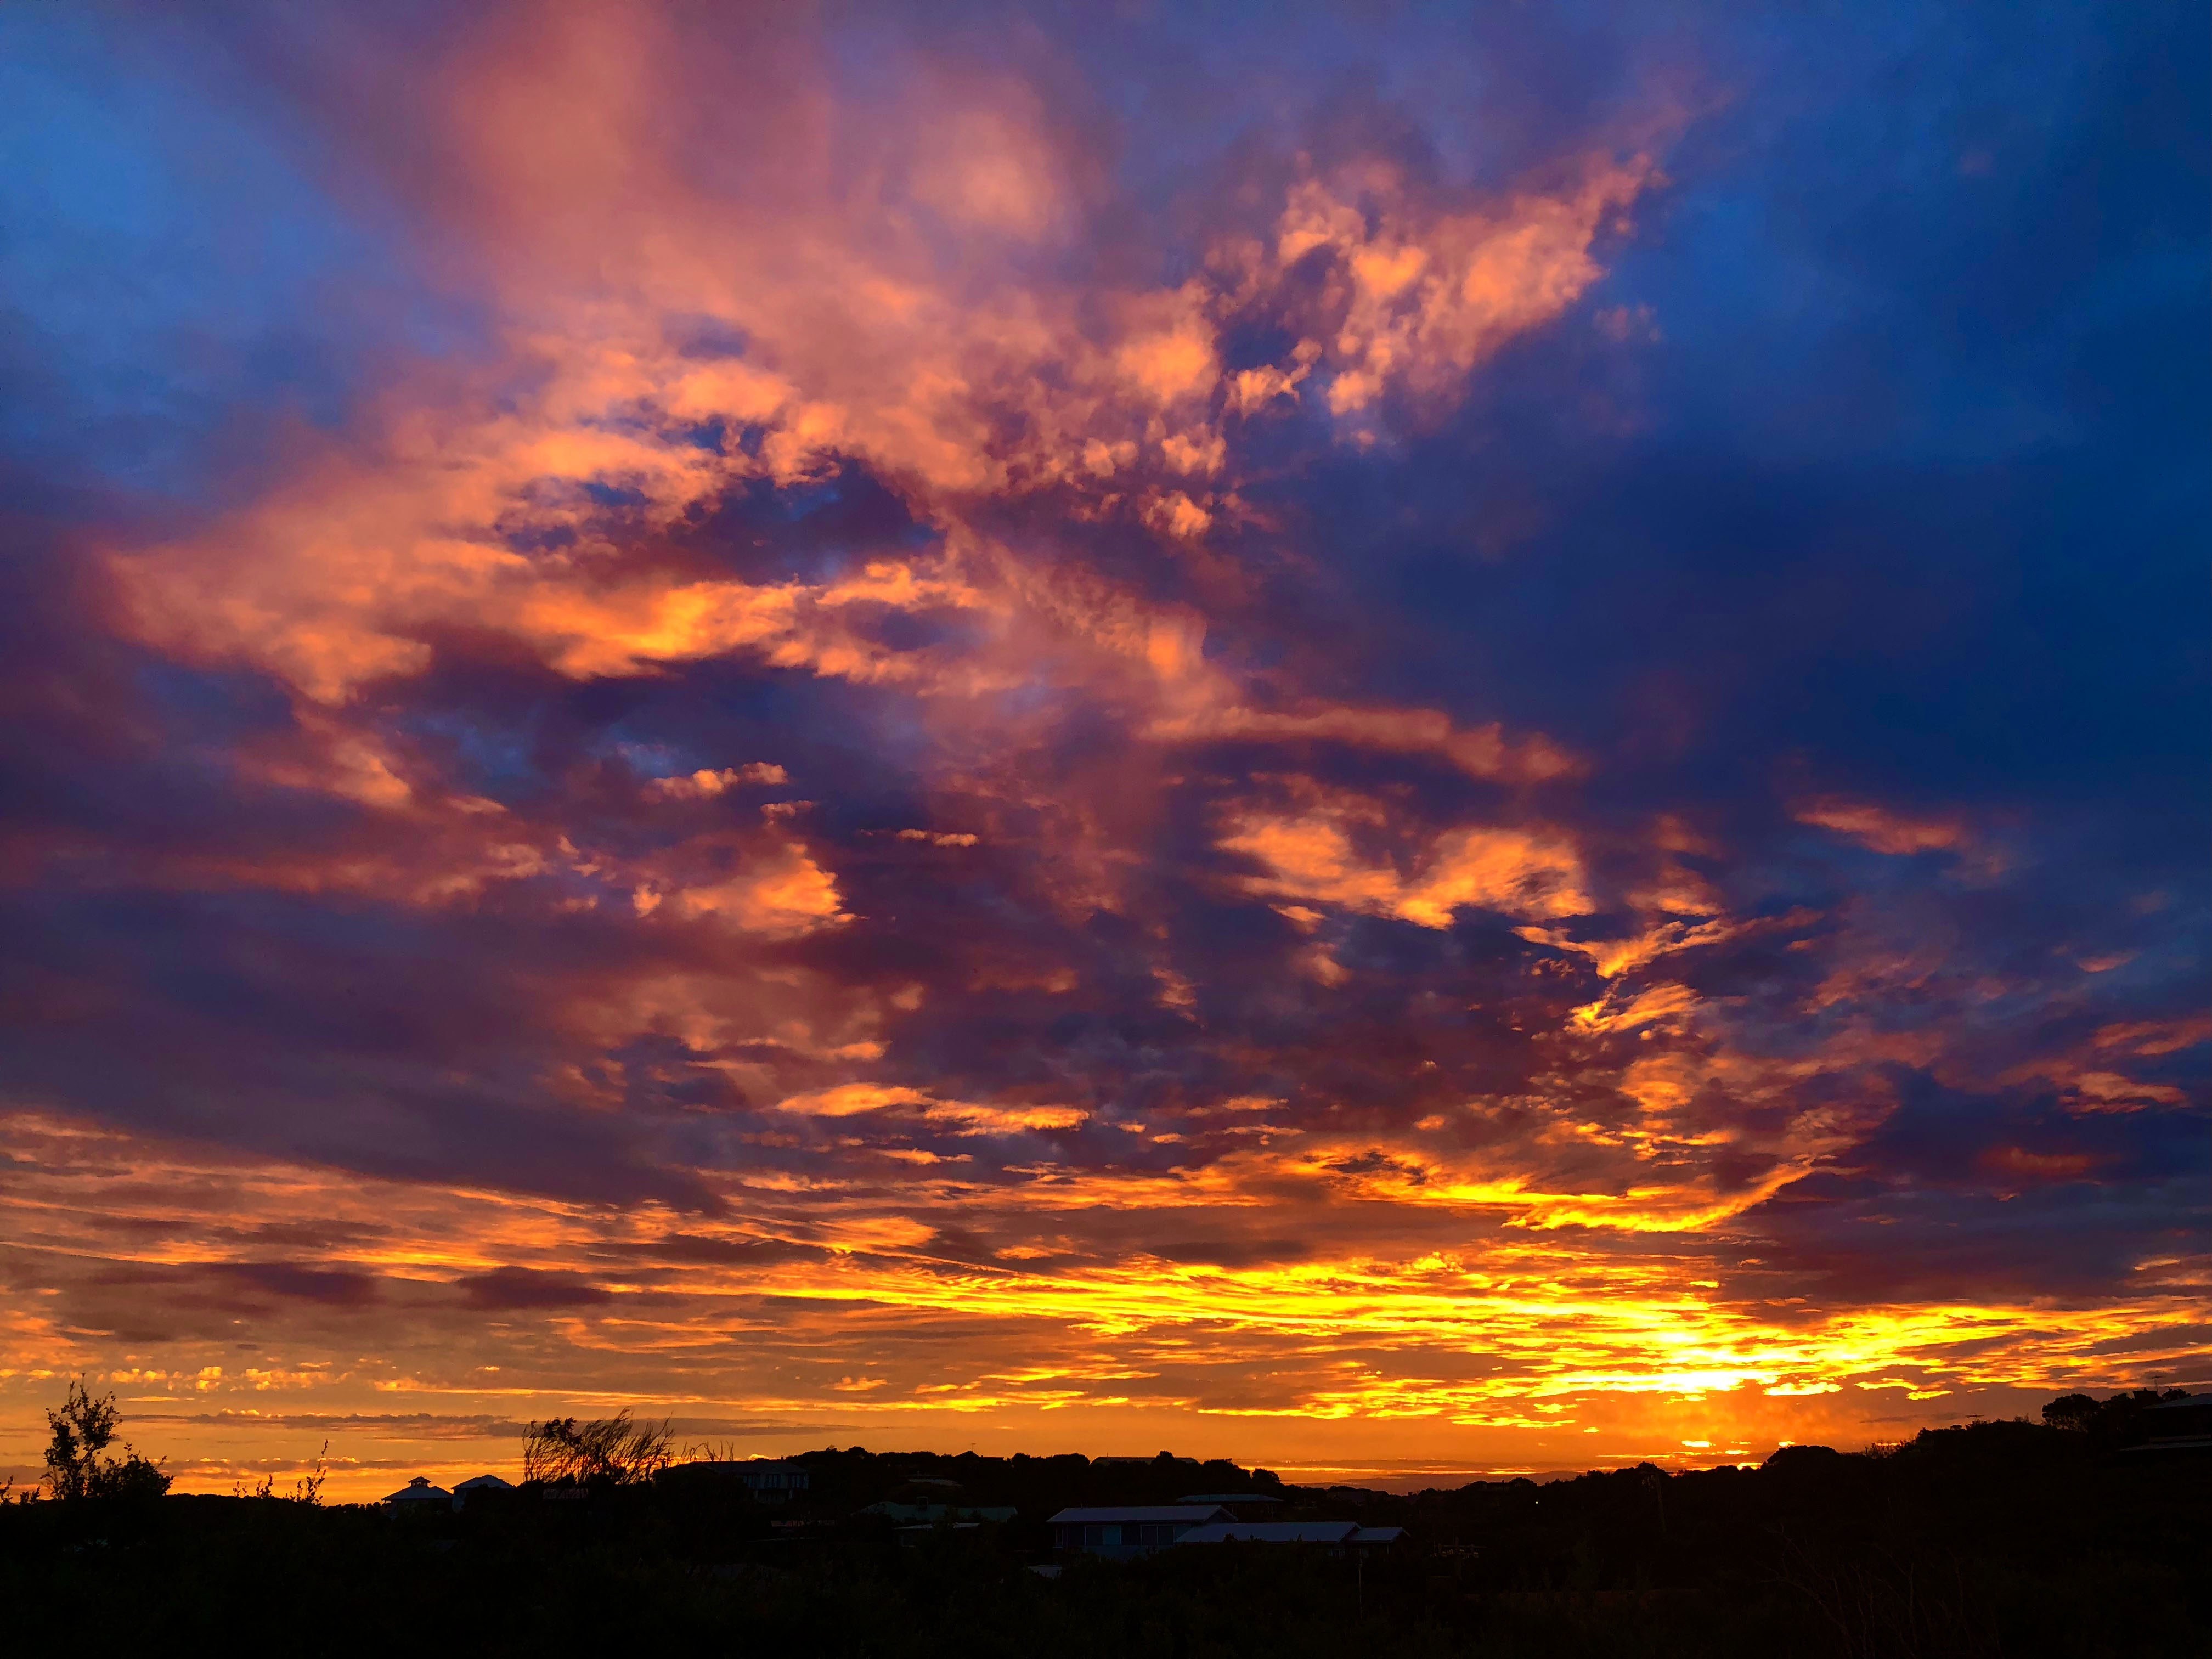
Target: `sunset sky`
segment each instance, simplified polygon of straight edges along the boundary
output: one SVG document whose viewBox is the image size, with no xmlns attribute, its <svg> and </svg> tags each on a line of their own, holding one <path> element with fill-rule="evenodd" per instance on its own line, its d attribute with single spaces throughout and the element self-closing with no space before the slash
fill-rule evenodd
<svg viewBox="0 0 2212 1659">
<path fill-rule="evenodd" d="M 2089 1388 L 2212 1383 L 2208 896 L 2208 22 L 2202 5 L 742 5 L 271 3 L 9 6 L 0 27 L 0 1478 L 36 1479 L 45 1407 L 83 1375 L 191 1491 L 289 1476 L 328 1442 L 332 1497 L 518 1465 L 523 1420 L 629 1407 L 743 1455 L 822 1446 L 1194 1455 L 1396 1486 L 1636 1462 L 1753 1462 L 1787 1440 L 1857 1446 Z"/>
</svg>

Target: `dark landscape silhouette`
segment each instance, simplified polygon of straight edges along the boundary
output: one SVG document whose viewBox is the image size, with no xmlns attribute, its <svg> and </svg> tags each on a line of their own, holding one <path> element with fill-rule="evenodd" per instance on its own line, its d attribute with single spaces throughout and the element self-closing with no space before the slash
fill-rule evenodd
<svg viewBox="0 0 2212 1659">
<path fill-rule="evenodd" d="M 2212 1651 L 2212 1395 L 2151 1390 L 2053 1400 L 2040 1421 L 1972 1422 L 1861 1451 L 1786 1446 L 1757 1467 L 1668 1472 L 1650 1464 L 1540 1483 L 1521 1477 L 1406 1494 L 1295 1485 L 1224 1460 L 821 1450 L 751 1461 L 678 1449 L 667 1425 L 617 1418 L 531 1424 L 520 1486 L 489 1475 L 449 1492 L 419 1477 L 380 1504 L 325 1504 L 318 1477 L 231 1496 L 167 1495 L 168 1477 L 139 1453 L 113 1454 L 115 1407 L 76 1385 L 55 1413 L 46 1480 L 0 1507 L 0 1571 L 20 1637 L 103 1650 L 277 1638 L 313 1652 L 385 1651 L 424 1641 L 471 1654 L 600 1651 L 939 1655 L 1556 1655 L 2057 1656 L 2130 1659 Z"/>
</svg>

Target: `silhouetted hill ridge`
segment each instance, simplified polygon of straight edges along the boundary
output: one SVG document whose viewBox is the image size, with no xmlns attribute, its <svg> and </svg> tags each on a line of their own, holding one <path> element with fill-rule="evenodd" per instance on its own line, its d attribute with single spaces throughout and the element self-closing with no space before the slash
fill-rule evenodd
<svg viewBox="0 0 2212 1659">
<path fill-rule="evenodd" d="M 0 1505 L 0 1581 L 21 1642 L 68 1638 L 94 1651 L 160 1641 L 228 1642 L 246 1628 L 289 1630 L 315 1652 L 380 1651 L 423 1638 L 481 1653 L 628 1651 L 652 1643 L 698 1650 L 1058 1658 L 1459 1655 L 1869 1657 L 1875 1655 L 2149 1659 L 2212 1651 L 2212 1541 L 2203 1461 L 2141 1455 L 2082 1428 L 1990 1422 L 1927 1431 L 1895 1448 L 1784 1448 L 1761 1467 L 1668 1473 L 1649 1463 L 1542 1483 L 1520 1477 L 1401 1494 L 1283 1485 L 1228 1462 L 888 1453 L 830 1448 L 795 1455 L 811 1486 L 787 1503 L 762 1502 L 733 1476 L 744 1464 L 684 1465 L 652 1481 L 576 1489 L 577 1501 L 550 1503 L 529 1487 L 417 1516 L 259 1498 L 190 1497 Z M 1128 1565 L 1064 1559 L 1054 1582 L 1027 1570 L 1053 1561 L 1044 1517 L 1066 1504 L 1164 1503 L 1194 1492 L 1264 1493 L 1282 1499 L 1280 1518 L 1338 1518 L 1407 1528 L 1401 1547 L 1357 1562 L 1285 1545 L 1176 1548 Z M 1013 1521 L 902 1534 L 867 1506 L 896 1493 L 1017 1510 Z"/>
</svg>

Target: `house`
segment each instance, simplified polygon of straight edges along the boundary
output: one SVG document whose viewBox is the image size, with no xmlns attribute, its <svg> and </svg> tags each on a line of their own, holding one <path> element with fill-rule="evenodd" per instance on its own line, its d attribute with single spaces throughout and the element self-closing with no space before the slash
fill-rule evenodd
<svg viewBox="0 0 2212 1659">
<path fill-rule="evenodd" d="M 769 1460 L 733 1461 L 709 1457 L 672 1464 L 657 1474 L 656 1484 L 664 1489 L 703 1496 L 715 1494 L 733 1498 L 732 1487 L 744 1487 L 752 1503 L 773 1505 L 787 1504 L 808 1492 L 811 1480 L 805 1465 Z"/>
<path fill-rule="evenodd" d="M 1193 1528 L 1212 1522 L 1233 1521 L 1234 1517 L 1218 1504 L 1184 1504 L 1176 1505 L 1064 1509 L 1048 1519 L 1055 1547 L 1118 1559 L 1139 1558 L 1176 1543 Z"/>
<path fill-rule="evenodd" d="M 790 1492 L 807 1490 L 810 1486 L 810 1474 L 805 1466 L 784 1462 L 763 1460 L 741 1463 L 738 1468 L 738 1478 L 750 1489 L 757 1492 L 774 1491 Z"/>
<path fill-rule="evenodd" d="M 380 1501 L 387 1507 L 398 1512 L 427 1513 L 440 1509 L 450 1510 L 453 1506 L 453 1493 L 432 1483 L 428 1477 L 419 1475 L 412 1478 L 405 1487 L 386 1497 Z"/>
<path fill-rule="evenodd" d="M 756 1504 L 786 1504 L 811 1485 L 804 1462 L 778 1462 L 771 1458 L 757 1458 L 750 1462 L 720 1462 L 714 1458 L 702 1458 L 697 1462 L 680 1462 L 664 1473 L 664 1480 L 673 1479 L 678 1485 L 732 1480 L 751 1493 Z"/>
<path fill-rule="evenodd" d="M 1183 1534 L 1176 1542 L 1183 1546 L 1243 1542 L 1319 1546 L 1331 1554 L 1340 1554 L 1350 1549 L 1388 1548 L 1401 1537 L 1402 1528 L 1367 1528 L 1349 1521 L 1311 1522 L 1252 1522 L 1231 1520 L 1194 1527 Z"/>
<path fill-rule="evenodd" d="M 2212 1393 L 2203 1393 L 2162 1401 L 2142 1409 L 2138 1420 L 2146 1439 L 2130 1450 L 2136 1455 L 2200 1452 L 2212 1449 Z"/>
<path fill-rule="evenodd" d="M 459 1482 L 453 1490 L 453 1508 L 457 1510 L 464 1509 L 471 1497 L 515 1492 L 516 1487 L 499 1476 L 487 1474 Z"/>
</svg>

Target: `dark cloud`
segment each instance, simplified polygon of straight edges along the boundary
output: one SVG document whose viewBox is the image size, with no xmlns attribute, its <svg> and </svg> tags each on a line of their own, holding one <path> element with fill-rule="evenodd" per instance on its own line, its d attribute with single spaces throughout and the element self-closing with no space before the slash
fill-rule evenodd
<svg viewBox="0 0 2212 1659">
<path fill-rule="evenodd" d="M 280 1298 L 300 1298 L 335 1307 L 356 1308 L 366 1306 L 378 1300 L 379 1288 L 376 1279 L 369 1274 L 278 1262 L 226 1264 L 222 1270 L 254 1289 Z"/>
<path fill-rule="evenodd" d="M 576 1273 L 509 1267 L 480 1274 L 463 1275 L 458 1281 L 471 1307 L 494 1311 L 514 1311 L 602 1304 L 611 1299 L 610 1292 Z"/>
</svg>

